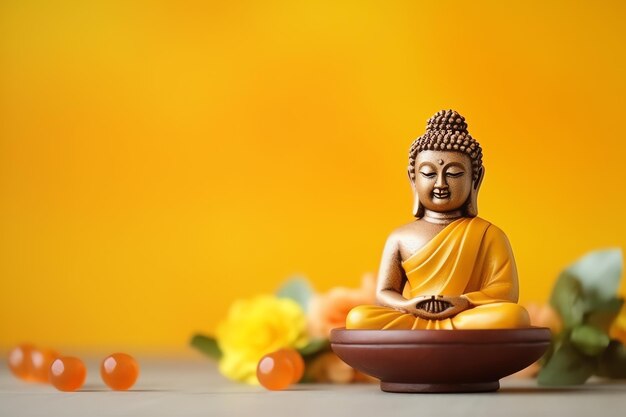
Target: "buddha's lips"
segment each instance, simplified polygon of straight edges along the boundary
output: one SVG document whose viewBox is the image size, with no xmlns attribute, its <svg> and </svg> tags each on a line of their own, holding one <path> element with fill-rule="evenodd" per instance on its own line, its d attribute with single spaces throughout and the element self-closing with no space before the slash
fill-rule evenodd
<svg viewBox="0 0 626 417">
<path fill-rule="evenodd" d="M 433 196 L 436 198 L 441 199 L 445 199 L 449 197 L 450 196 L 450 192 L 444 192 L 436 193 L 438 192 L 433 192 Z"/>
</svg>

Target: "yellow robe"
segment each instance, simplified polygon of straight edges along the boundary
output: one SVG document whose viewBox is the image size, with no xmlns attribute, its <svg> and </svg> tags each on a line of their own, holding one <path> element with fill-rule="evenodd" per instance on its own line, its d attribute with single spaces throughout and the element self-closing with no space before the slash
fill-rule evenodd
<svg viewBox="0 0 626 417">
<path fill-rule="evenodd" d="M 387 307 L 368 305 L 359 306 L 351 310 L 346 321 L 346 328 L 351 329 L 478 329 L 517 328 L 531 326 L 528 314 L 524 308 L 516 304 L 518 297 L 518 281 L 515 263 L 508 239 L 500 229 L 481 218 L 475 217 L 456 220 L 447 226 L 428 243 L 401 264 L 406 274 L 411 298 L 426 295 L 463 296 L 468 299 L 472 307 L 451 318 L 440 320 L 428 320 Z"/>
</svg>

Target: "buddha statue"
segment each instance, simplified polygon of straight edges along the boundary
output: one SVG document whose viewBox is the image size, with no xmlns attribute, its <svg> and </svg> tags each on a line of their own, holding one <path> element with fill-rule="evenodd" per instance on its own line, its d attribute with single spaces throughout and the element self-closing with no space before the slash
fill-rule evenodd
<svg viewBox="0 0 626 417">
<path fill-rule="evenodd" d="M 383 253 L 377 283 L 377 305 L 364 305 L 353 308 L 347 316 L 346 327 L 333 329 L 330 336 L 331 348 L 343 360 L 355 369 L 379 379 L 382 391 L 411 393 L 436 392 L 482 392 L 499 390 L 499 379 L 524 368 L 540 358 L 550 346 L 550 329 L 531 327 L 527 311 L 518 304 L 518 280 L 515 262 L 507 237 L 498 227 L 478 217 L 477 201 L 481 183 L 485 173 L 480 145 L 468 132 L 464 117 L 451 110 L 442 110 L 429 119 L 425 133 L 414 141 L 410 147 L 408 173 L 414 194 L 414 221 L 398 228 L 388 237 Z"/>
<path fill-rule="evenodd" d="M 410 147 L 408 173 L 414 194 L 413 214 L 417 219 L 392 231 L 385 245 L 379 270 L 377 288 L 377 302 L 381 305 L 362 305 L 351 310 L 346 320 L 346 329 L 397 330 L 464 329 L 510 329 L 530 327 L 529 315 L 518 303 L 518 279 L 514 257 L 507 236 L 497 227 L 478 216 L 477 198 L 485 172 L 480 144 L 468 133 L 466 119 L 454 110 L 441 110 L 428 120 L 426 132 L 415 140 Z"/>
</svg>

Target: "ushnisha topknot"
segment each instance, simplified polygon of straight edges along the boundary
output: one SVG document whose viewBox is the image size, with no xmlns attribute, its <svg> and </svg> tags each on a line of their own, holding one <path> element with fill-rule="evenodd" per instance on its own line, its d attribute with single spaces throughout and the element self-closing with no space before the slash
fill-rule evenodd
<svg viewBox="0 0 626 417">
<path fill-rule="evenodd" d="M 428 120 L 426 129 L 429 131 L 433 130 L 444 131 L 450 130 L 468 133 L 467 130 L 467 124 L 464 117 L 454 110 L 441 110 L 434 115 Z"/>
<path fill-rule="evenodd" d="M 415 161 L 419 152 L 427 150 L 444 151 L 453 151 L 467 154 L 471 159 L 473 171 L 473 179 L 476 180 L 479 176 L 482 165 L 482 150 L 479 143 L 470 135 L 467 129 L 467 124 L 464 117 L 454 110 L 441 110 L 432 116 L 427 123 L 426 132 L 411 143 L 409 155 L 409 163 L 408 170 L 411 181 L 415 181 Z"/>
</svg>

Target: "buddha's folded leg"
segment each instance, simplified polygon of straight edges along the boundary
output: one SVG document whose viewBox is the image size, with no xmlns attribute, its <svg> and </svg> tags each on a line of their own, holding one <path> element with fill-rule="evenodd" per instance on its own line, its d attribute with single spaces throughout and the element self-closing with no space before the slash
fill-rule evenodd
<svg viewBox="0 0 626 417">
<path fill-rule="evenodd" d="M 530 321 L 528 313 L 525 308 L 515 303 L 503 302 L 486 304 L 463 311 L 452 318 L 453 327 L 457 329 L 496 329 L 519 328 L 530 327 Z"/>
<path fill-rule="evenodd" d="M 346 320 L 346 329 L 390 330 L 447 329 L 454 329 L 451 319 L 437 320 L 429 320 L 419 318 L 411 314 L 402 312 L 391 308 L 373 305 L 364 305 L 353 308 L 349 313 Z"/>
<path fill-rule="evenodd" d="M 354 308 L 350 311 L 346 319 L 346 329 L 370 329 L 374 330 L 391 329 L 404 329 L 402 330 L 412 329 L 416 320 L 415 316 L 391 308 L 373 305 L 362 305 Z"/>
</svg>

